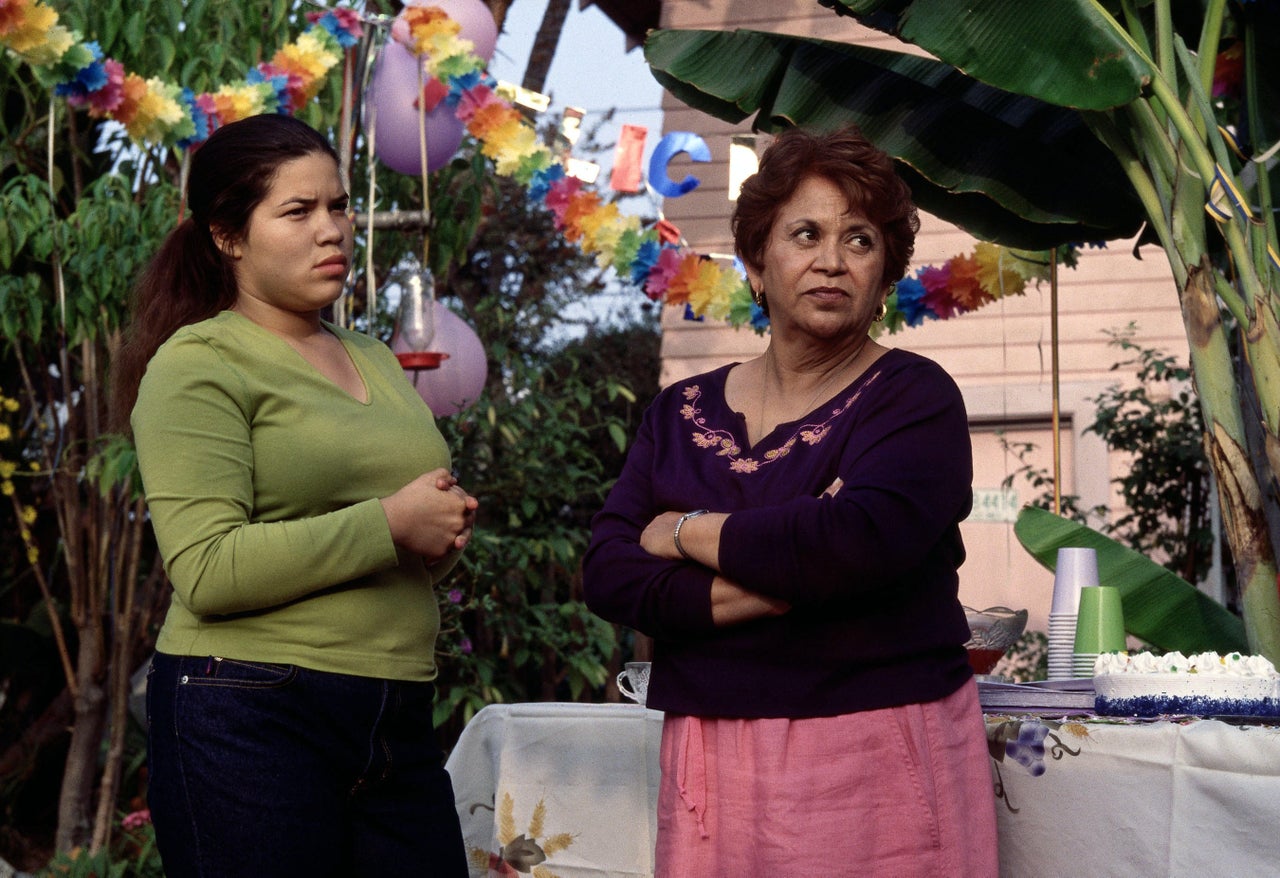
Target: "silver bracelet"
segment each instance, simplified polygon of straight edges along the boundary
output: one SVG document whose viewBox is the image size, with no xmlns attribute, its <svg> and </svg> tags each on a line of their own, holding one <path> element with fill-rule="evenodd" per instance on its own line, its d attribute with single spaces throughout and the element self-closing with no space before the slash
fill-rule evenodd
<svg viewBox="0 0 1280 878">
<path fill-rule="evenodd" d="M 682 514 L 676 524 L 674 530 L 673 538 L 675 547 L 681 556 L 688 560 L 694 560 L 684 549 L 680 541 L 680 532 L 682 527 L 686 521 L 693 518 L 707 513 L 710 510 L 704 509 L 699 509 Z"/>
</svg>

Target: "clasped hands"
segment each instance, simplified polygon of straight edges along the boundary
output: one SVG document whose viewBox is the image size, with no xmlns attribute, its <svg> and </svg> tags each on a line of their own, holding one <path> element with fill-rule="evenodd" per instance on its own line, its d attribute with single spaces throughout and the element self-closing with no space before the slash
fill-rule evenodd
<svg viewBox="0 0 1280 878">
<path fill-rule="evenodd" d="M 390 496 L 380 500 L 387 518 L 393 540 L 397 546 L 434 562 L 452 551 L 464 549 L 472 536 L 478 501 L 459 486 L 456 478 L 445 469 L 439 468 L 421 475 Z"/>
</svg>

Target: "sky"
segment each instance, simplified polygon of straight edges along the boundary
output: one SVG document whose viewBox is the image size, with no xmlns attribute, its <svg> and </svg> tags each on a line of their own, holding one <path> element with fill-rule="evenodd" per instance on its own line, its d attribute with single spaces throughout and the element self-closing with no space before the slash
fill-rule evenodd
<svg viewBox="0 0 1280 878">
<path fill-rule="evenodd" d="M 622 124 L 642 125 L 648 129 L 642 167 L 646 167 L 654 146 L 661 137 L 662 116 L 660 108 L 662 90 L 645 64 L 641 46 L 627 52 L 625 34 L 593 5 L 581 10 L 576 0 L 571 7 L 549 74 L 545 91 L 553 100 L 548 113 L 558 120 L 568 105 L 587 111 L 582 125 L 586 131 L 611 108 L 617 109 L 613 122 L 601 129 L 599 141 L 612 145 Z M 546 7 L 546 0 L 514 0 L 490 64 L 490 73 L 498 79 L 516 84 L 522 82 L 532 43 Z M 592 159 L 603 166 L 598 187 L 607 189 L 612 150 Z"/>
</svg>

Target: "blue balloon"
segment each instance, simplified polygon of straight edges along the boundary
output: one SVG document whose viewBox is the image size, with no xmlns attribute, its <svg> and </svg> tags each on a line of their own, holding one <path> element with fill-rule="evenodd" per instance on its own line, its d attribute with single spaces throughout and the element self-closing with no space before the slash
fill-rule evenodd
<svg viewBox="0 0 1280 878">
<path fill-rule="evenodd" d="M 694 162 L 711 162 L 711 155 L 708 145 L 700 136 L 692 132 L 682 131 L 669 133 L 661 139 L 652 153 L 649 165 L 649 184 L 660 194 L 666 197 L 679 197 L 695 189 L 700 183 L 699 179 L 691 175 L 687 176 L 679 184 L 672 181 L 667 174 L 667 166 L 677 154 L 685 151 Z"/>
</svg>

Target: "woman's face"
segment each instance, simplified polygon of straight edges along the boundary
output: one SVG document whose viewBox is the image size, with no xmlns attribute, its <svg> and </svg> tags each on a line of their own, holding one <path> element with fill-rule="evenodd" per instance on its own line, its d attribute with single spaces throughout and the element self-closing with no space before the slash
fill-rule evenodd
<svg viewBox="0 0 1280 878">
<path fill-rule="evenodd" d="M 340 297 L 351 261 L 353 246 L 352 224 L 347 214 L 348 198 L 334 160 L 324 153 L 314 153 L 281 164 L 267 193 L 251 214 L 243 239 L 220 245 L 233 260 L 238 289 L 236 309 L 263 317 L 290 314 L 313 315 Z"/>
<path fill-rule="evenodd" d="M 773 334 L 796 332 L 824 339 L 865 335 L 888 290 L 883 282 L 885 258 L 884 242 L 880 229 L 859 213 L 852 212 L 842 190 L 823 176 L 806 177 L 779 210 L 766 243 L 761 267 L 746 266 L 752 289 L 765 292 Z"/>
</svg>

